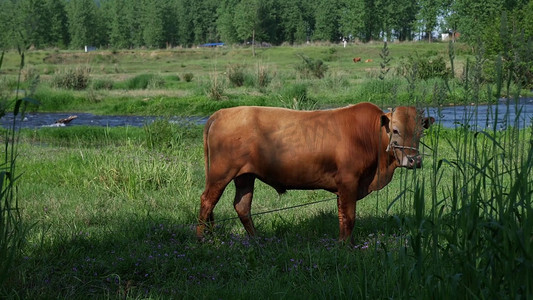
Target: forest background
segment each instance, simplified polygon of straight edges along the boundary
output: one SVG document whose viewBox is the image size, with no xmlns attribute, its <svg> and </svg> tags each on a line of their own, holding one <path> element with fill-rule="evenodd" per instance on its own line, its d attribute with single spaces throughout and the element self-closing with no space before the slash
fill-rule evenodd
<svg viewBox="0 0 533 300">
<path fill-rule="evenodd" d="M 427 39 L 431 41 L 439 32 L 459 33 L 462 41 L 485 44 L 487 54 L 500 53 L 510 47 L 510 41 L 525 42 L 533 35 L 533 1 L 523 0 L 393 0 L 299 0 L 291 1 L 269 0 L 64 0 L 0 0 L 0 48 L 7 48 L 19 45 L 30 45 L 35 48 L 80 49 L 87 45 L 108 49 L 188 47 L 213 42 L 223 42 L 227 44 L 238 44 L 249 43 L 254 36 L 256 41 L 277 45 L 324 41 L 339 42 L 343 37 L 352 41 L 393 40 L 406 41 L 416 39 Z M 505 42 L 501 36 L 514 36 Z"/>
</svg>

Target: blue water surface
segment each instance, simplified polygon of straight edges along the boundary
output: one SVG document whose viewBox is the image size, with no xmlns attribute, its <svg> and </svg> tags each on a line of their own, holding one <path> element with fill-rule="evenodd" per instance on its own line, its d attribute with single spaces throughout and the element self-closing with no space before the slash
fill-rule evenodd
<svg viewBox="0 0 533 300">
<path fill-rule="evenodd" d="M 448 128 L 455 128 L 459 126 L 467 126 L 474 130 L 492 129 L 501 130 L 511 126 L 521 128 L 532 126 L 533 118 L 533 98 L 522 98 L 518 100 L 500 100 L 497 104 L 487 105 L 470 105 L 464 106 L 460 105 L 441 107 L 432 107 L 426 108 L 426 113 L 436 119 L 436 123 Z M 26 113 L 22 121 L 17 121 L 17 126 L 23 128 L 56 127 L 62 127 L 63 125 L 54 124 L 56 121 L 74 115 L 78 117 L 65 126 L 78 126 L 82 125 L 111 127 L 124 126 L 129 126 L 140 127 L 152 122 L 161 117 L 151 116 L 121 116 L 97 115 L 86 113 Z M 195 124 L 200 125 L 205 123 L 208 117 L 170 117 L 169 121 L 184 125 L 191 124 Z M 13 114 L 8 114 L 0 119 L 0 124 L 4 127 L 11 126 L 13 121 Z"/>
</svg>

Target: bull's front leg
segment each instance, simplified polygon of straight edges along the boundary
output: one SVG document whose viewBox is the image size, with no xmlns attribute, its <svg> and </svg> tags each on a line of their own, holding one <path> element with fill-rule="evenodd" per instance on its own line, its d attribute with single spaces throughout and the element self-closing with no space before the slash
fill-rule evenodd
<svg viewBox="0 0 533 300">
<path fill-rule="evenodd" d="M 348 241 L 349 238 L 352 244 L 354 243 L 352 235 L 353 227 L 354 229 L 355 218 L 356 202 L 355 198 L 345 199 L 340 195 L 337 200 L 338 207 L 339 229 L 339 240 L 344 241 Z"/>
<path fill-rule="evenodd" d="M 357 186 L 353 186 L 353 181 L 348 185 L 339 185 L 337 196 L 338 215 L 339 221 L 339 240 L 344 241 L 348 241 L 349 238 L 352 244 L 354 243 L 352 233 L 354 227 L 356 212 Z"/>
</svg>

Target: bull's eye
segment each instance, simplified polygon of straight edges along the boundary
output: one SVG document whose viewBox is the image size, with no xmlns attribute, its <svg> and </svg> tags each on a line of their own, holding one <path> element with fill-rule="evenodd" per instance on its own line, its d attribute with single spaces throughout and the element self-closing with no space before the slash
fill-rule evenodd
<svg viewBox="0 0 533 300">
<path fill-rule="evenodd" d="M 400 134 L 398 130 L 395 128 L 393 130 L 393 134 L 395 135 L 399 135 Z"/>
</svg>

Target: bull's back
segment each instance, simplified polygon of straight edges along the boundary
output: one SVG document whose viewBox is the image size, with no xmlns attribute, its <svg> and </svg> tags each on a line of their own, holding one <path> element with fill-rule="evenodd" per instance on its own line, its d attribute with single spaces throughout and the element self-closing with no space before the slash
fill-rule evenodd
<svg viewBox="0 0 533 300">
<path fill-rule="evenodd" d="M 283 153 L 287 151 L 300 153 L 321 151 L 329 139 L 340 138 L 341 130 L 335 117 L 330 115 L 330 111 L 298 111 L 280 108 L 264 107 L 238 107 L 219 110 L 209 119 L 211 123 L 208 135 L 211 143 L 227 148 L 231 145 L 230 149 L 237 150 L 244 148 L 261 150 L 267 156 Z"/>
</svg>

